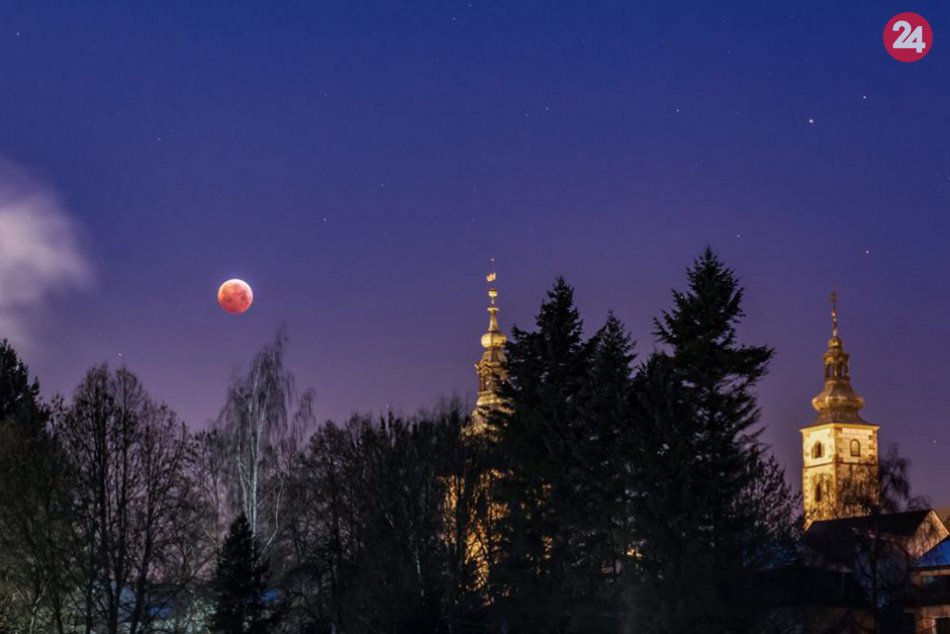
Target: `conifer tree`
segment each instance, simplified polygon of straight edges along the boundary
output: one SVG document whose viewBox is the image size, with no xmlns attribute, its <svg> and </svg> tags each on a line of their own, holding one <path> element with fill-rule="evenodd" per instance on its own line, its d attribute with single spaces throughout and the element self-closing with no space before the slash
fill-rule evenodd
<svg viewBox="0 0 950 634">
<path fill-rule="evenodd" d="M 40 432 L 49 418 L 49 410 L 39 399 L 39 383 L 35 377 L 31 377 L 27 367 L 7 340 L 0 340 L 0 422 L 9 422 L 24 431 L 28 431 L 32 435 Z"/>
<path fill-rule="evenodd" d="M 268 578 L 268 567 L 261 557 L 257 543 L 246 517 L 242 514 L 233 521 L 220 553 L 214 580 L 216 599 L 215 611 L 211 619 L 210 630 L 213 634 L 264 634 L 270 630 L 273 616 L 266 603 L 266 586 Z"/>
<path fill-rule="evenodd" d="M 629 454 L 622 442 L 628 437 L 631 420 L 631 365 L 634 359 L 633 344 L 622 323 L 611 312 L 605 323 L 589 341 L 590 356 L 582 396 L 579 420 L 575 427 L 575 440 L 571 471 L 574 475 L 575 496 L 570 519 L 570 586 L 576 601 L 573 618 L 575 632 L 617 632 L 619 578 L 631 540 L 627 493 L 631 485 L 629 478 Z"/>
<path fill-rule="evenodd" d="M 634 466 L 641 489 L 634 502 L 633 513 L 643 553 L 644 576 L 636 591 L 640 614 L 639 631 L 673 632 L 700 629 L 710 632 L 741 631 L 744 618 L 750 616 L 752 573 L 769 551 L 765 546 L 781 532 L 779 524 L 790 525 L 792 501 L 779 468 L 767 460 L 759 439 L 759 412 L 753 388 L 765 374 L 774 350 L 766 346 L 740 345 L 736 329 L 741 320 L 743 292 L 736 277 L 708 247 L 688 271 L 688 289 L 673 292 L 674 308 L 655 321 L 657 338 L 669 348 L 650 359 L 637 383 L 637 419 Z"/>
<path fill-rule="evenodd" d="M 498 604 L 504 604 L 504 620 L 515 630 L 558 631 L 571 610 L 564 573 L 570 561 L 568 525 L 576 498 L 572 455 L 576 448 L 577 426 L 588 365 L 589 349 L 582 339 L 582 321 L 574 304 L 573 289 L 559 277 L 542 305 L 536 321 L 537 330 L 530 333 L 514 327 L 507 351 L 509 381 L 501 390 L 510 408 L 490 418 L 497 439 L 496 454 L 499 470 L 505 475 L 497 479 L 494 498 L 504 505 L 506 512 L 499 528 L 504 556 L 496 567 L 492 585 Z"/>
<path fill-rule="evenodd" d="M 4 339 L 0 344 L 0 596 L 0 612 L 7 629 L 0 627 L 0 631 L 21 631 L 31 627 L 61 632 L 71 547 L 68 528 L 72 520 L 68 502 L 72 483 L 69 467 L 56 440 L 50 436 L 47 426 L 50 415 L 49 409 L 40 399 L 39 382 L 9 343 Z"/>
</svg>

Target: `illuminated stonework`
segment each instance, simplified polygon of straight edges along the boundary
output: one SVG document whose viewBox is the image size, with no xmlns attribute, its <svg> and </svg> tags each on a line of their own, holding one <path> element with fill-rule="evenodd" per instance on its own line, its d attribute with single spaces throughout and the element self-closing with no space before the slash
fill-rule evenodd
<svg viewBox="0 0 950 634">
<path fill-rule="evenodd" d="M 869 506 L 877 503 L 879 495 L 878 479 L 878 426 L 866 422 L 859 413 L 865 401 L 851 387 L 849 357 L 838 334 L 837 296 L 832 293 L 832 335 L 824 356 L 824 388 L 811 402 L 818 415 L 814 423 L 801 429 L 803 441 L 803 468 L 802 491 L 806 527 L 813 521 L 849 517 L 866 514 Z"/>
</svg>

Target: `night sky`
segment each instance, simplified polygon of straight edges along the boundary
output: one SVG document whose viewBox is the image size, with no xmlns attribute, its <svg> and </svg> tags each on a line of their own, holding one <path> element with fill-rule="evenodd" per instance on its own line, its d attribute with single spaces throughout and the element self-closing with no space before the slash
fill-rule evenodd
<svg viewBox="0 0 950 634">
<path fill-rule="evenodd" d="M 821 388 L 821 356 L 830 333 L 828 293 L 840 292 L 841 334 L 851 355 L 854 386 L 867 400 L 865 419 L 881 425 L 882 443 L 898 442 L 911 459 L 916 490 L 950 504 L 949 239 L 950 219 L 950 9 L 945 2 L 695 2 L 440 2 L 115 3 L 80 8 L 5 1 L 0 9 L 0 278 L 0 323 L 42 380 L 45 394 L 69 393 L 93 363 L 127 364 L 196 430 L 218 413 L 230 374 L 286 323 L 298 385 L 316 389 L 319 418 L 341 419 L 355 410 L 411 412 L 444 396 L 474 397 L 480 336 L 487 324 L 484 276 L 496 258 L 502 327 L 530 326 L 545 291 L 559 274 L 573 284 L 589 333 L 613 310 L 625 321 L 642 356 L 654 348 L 651 319 L 670 304 L 669 290 L 684 285 L 684 268 L 708 243 L 738 272 L 747 287 L 746 341 L 774 345 L 778 354 L 760 392 L 769 441 L 797 488 L 801 464 L 799 427 L 814 419 L 809 400 Z M 882 48 L 882 28 L 896 12 L 915 10 L 931 21 L 936 42 L 930 55 L 914 65 L 895 62 Z M 219 283 L 240 276 L 254 286 L 255 305 L 243 316 L 226 315 L 214 301 Z"/>
</svg>

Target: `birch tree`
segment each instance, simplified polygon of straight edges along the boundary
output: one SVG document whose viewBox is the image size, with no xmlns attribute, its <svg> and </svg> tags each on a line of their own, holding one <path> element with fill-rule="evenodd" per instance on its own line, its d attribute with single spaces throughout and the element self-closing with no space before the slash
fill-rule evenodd
<svg viewBox="0 0 950 634">
<path fill-rule="evenodd" d="M 219 416 L 217 426 L 225 441 L 224 446 L 231 483 L 231 498 L 237 514 L 243 513 L 255 537 L 267 531 L 262 543 L 266 546 L 272 542 L 280 528 L 287 469 L 293 460 L 303 435 L 311 425 L 313 393 L 309 390 L 298 398 L 293 375 L 286 367 L 284 361 L 288 339 L 284 330 L 280 329 L 272 342 L 257 353 L 246 372 L 236 374 L 229 388 L 226 403 Z"/>
</svg>

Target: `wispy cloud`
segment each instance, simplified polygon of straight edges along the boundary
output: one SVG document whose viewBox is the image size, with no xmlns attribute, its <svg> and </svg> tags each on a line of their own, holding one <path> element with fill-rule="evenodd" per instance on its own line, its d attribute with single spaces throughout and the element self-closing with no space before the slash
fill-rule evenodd
<svg viewBox="0 0 950 634">
<path fill-rule="evenodd" d="M 92 281 L 91 269 L 80 245 L 75 225 L 52 188 L 26 175 L 23 170 L 7 160 L 0 158 L 0 338 L 8 338 L 15 343 L 29 344 L 29 326 L 49 295 L 57 291 L 84 287 Z"/>
</svg>

